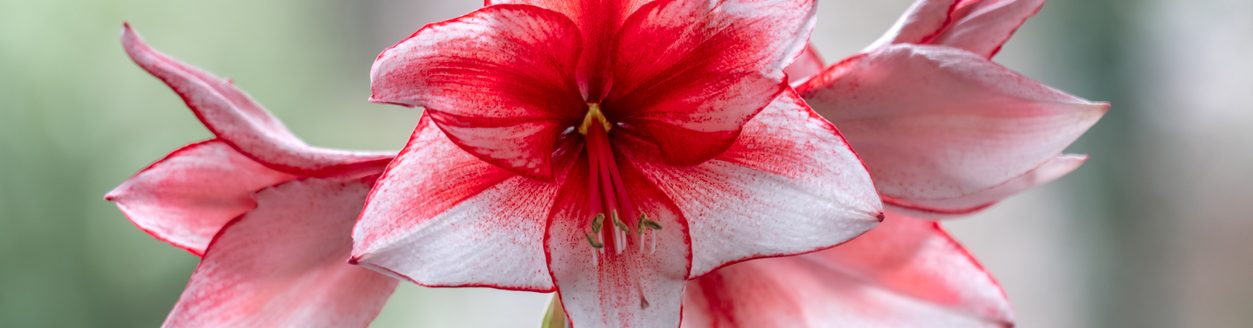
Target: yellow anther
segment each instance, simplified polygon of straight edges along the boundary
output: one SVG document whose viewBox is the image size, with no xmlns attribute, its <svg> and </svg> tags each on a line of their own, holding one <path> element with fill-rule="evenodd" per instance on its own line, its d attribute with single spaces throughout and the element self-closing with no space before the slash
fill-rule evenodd
<svg viewBox="0 0 1253 328">
<path fill-rule="evenodd" d="M 581 135 L 587 135 L 589 126 L 598 123 L 602 126 L 605 132 L 608 132 L 612 126 L 601 111 L 598 103 L 588 103 L 588 107 L 589 109 L 582 123 L 577 130 Z"/>
</svg>

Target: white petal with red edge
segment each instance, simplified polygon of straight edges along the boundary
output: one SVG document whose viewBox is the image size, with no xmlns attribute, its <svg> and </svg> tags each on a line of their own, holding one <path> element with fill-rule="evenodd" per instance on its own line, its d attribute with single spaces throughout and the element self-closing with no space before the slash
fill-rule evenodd
<svg viewBox="0 0 1253 328">
<path fill-rule="evenodd" d="M 572 327 L 678 327 L 684 287 L 689 269 L 688 231 L 683 217 L 666 196 L 630 166 L 621 166 L 621 175 L 627 191 L 637 209 L 661 226 L 661 230 L 650 230 L 643 235 L 631 234 L 634 241 L 626 244 L 625 251 L 617 255 L 607 239 L 601 240 L 606 244 L 602 250 L 594 249 L 584 235 L 591 232 L 588 222 L 597 214 L 587 207 L 586 170 L 579 167 L 572 170 L 569 181 L 558 196 L 545 243 L 549 256 L 549 267 Z M 606 222 L 603 229 L 618 229 L 611 223 Z M 634 222 L 636 217 L 621 218 Z"/>
<path fill-rule="evenodd" d="M 963 49 L 990 58 L 996 54 L 1017 29 L 1042 8 L 1045 0 L 918 0 L 906 13 L 889 32 L 867 49 L 869 51 L 888 45 L 906 43 L 942 45 Z"/>
<path fill-rule="evenodd" d="M 859 235 L 876 225 L 882 212 L 882 206 L 870 178 L 857 157 L 832 125 L 812 112 L 790 88 L 746 125 L 736 144 L 713 160 L 693 167 L 673 167 L 645 158 L 632 158 L 649 178 L 674 201 L 687 219 L 691 232 L 693 259 L 691 277 L 696 277 L 727 263 L 751 258 L 801 253 L 835 245 Z"/>
<path fill-rule="evenodd" d="M 551 156 L 556 138 L 568 127 L 578 123 L 588 108 L 579 93 L 574 76 L 581 44 L 579 31 L 571 21 L 559 13 L 528 5 L 497 5 L 484 8 L 458 18 L 426 26 L 382 53 L 371 68 L 372 101 L 426 107 L 428 115 L 463 149 L 489 162 L 529 176 L 546 177 L 551 174 Z"/>
<path fill-rule="evenodd" d="M 612 71 L 613 88 L 604 101 L 606 114 L 629 132 L 652 140 L 660 149 L 668 163 L 680 165 L 694 165 L 716 156 L 732 144 L 743 125 L 787 87 L 783 71 L 803 50 L 814 23 L 815 8 L 812 0 L 765 1 L 743 0 L 680 1 L 659 0 L 643 6 L 625 22 L 618 38 Z"/>
<path fill-rule="evenodd" d="M 370 185 L 364 181 L 339 182 L 322 180 L 297 180 L 256 193 L 258 207 L 224 229 L 214 240 L 165 323 L 165 327 L 365 327 L 373 320 L 396 285 L 396 281 L 370 270 L 345 263 L 351 249 L 350 230 Z"/>
<path fill-rule="evenodd" d="M 690 282 L 684 308 L 685 327 L 944 327 L 1008 327 L 1014 325 L 1010 306 L 998 284 L 977 262 L 936 223 L 890 214 L 881 226 L 848 243 L 826 251 L 791 257 L 758 260 L 732 265 Z"/>
<path fill-rule="evenodd" d="M 517 290 L 549 291 L 553 288 L 546 264 L 543 244 L 546 218 L 558 185 L 519 176 L 483 161 L 461 150 L 425 116 L 406 147 L 379 180 L 361 215 L 361 219 L 354 231 L 354 260 L 364 265 L 393 273 L 425 286 L 484 286 Z"/>
<path fill-rule="evenodd" d="M 180 96 L 206 127 L 220 139 L 256 161 L 272 168 L 295 174 L 323 176 L 342 174 L 351 174 L 378 169 L 384 166 L 393 155 L 388 154 L 353 152 L 312 147 L 299 140 L 275 118 L 243 92 L 237 89 L 229 82 L 216 77 L 167 56 L 151 48 L 129 25 L 125 25 L 121 38 L 124 49 L 133 61 L 143 69 L 164 82 Z"/>
<path fill-rule="evenodd" d="M 837 124 L 868 167 L 880 192 L 889 204 L 942 214 L 965 209 L 947 207 L 974 199 L 986 199 L 986 191 L 1019 178 L 1057 156 L 1098 120 L 1108 110 L 1108 104 L 1088 101 L 1045 86 L 972 53 L 947 47 L 895 45 L 843 62 L 803 85 L 799 91 L 814 109 Z M 936 205 L 914 207 L 907 204 Z M 1038 183 L 1045 179 L 1027 179 Z"/>
<path fill-rule="evenodd" d="M 222 141 L 210 140 L 178 149 L 121 184 L 106 195 L 106 199 L 116 203 L 119 208 L 136 226 L 157 238 L 198 255 L 202 254 L 214 235 L 228 222 L 256 206 L 251 196 L 255 191 L 295 178 L 291 175 L 270 169 L 239 153 Z"/>
</svg>

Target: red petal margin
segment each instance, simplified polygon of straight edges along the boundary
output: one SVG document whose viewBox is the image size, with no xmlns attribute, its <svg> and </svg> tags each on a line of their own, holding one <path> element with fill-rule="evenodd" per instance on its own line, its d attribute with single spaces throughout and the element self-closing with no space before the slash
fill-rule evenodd
<svg viewBox="0 0 1253 328">
<path fill-rule="evenodd" d="M 580 27 L 590 39 L 584 40 L 602 40 L 612 35 L 629 16 L 634 13 L 642 6 L 654 0 L 485 0 L 485 6 L 504 4 L 521 4 L 534 6 L 558 12 L 567 16 Z M 589 31 L 604 29 L 605 34 L 593 34 Z"/>
<path fill-rule="evenodd" d="M 395 288 L 396 281 L 378 273 L 345 263 L 351 248 L 350 231 L 369 187 L 369 182 L 354 180 L 347 182 L 307 179 L 287 183 L 256 193 L 258 207 L 225 227 L 215 238 L 165 323 L 164 327 L 365 327 L 373 320 Z"/>
<path fill-rule="evenodd" d="M 579 30 L 569 19 L 555 12 L 528 5 L 495 5 L 449 20 L 425 26 L 410 37 L 385 50 L 374 63 L 371 72 L 372 101 L 415 107 L 425 107 L 427 115 L 461 148 L 485 161 L 531 177 L 544 178 L 551 176 L 551 158 L 557 138 L 566 128 L 578 124 L 587 110 L 587 104 L 582 100 L 574 76 L 581 45 Z"/>
<path fill-rule="evenodd" d="M 1003 183 L 975 192 L 960 197 L 910 201 L 890 198 L 884 198 L 884 203 L 900 213 L 923 218 L 947 218 L 968 215 L 986 209 L 1003 199 L 1037 186 L 1051 182 L 1064 176 L 1077 169 L 1089 158 L 1085 155 L 1063 154 L 1049 160 L 1034 169 Z"/>
<path fill-rule="evenodd" d="M 521 176 L 483 161 L 459 148 L 427 117 L 423 117 L 407 145 L 378 181 L 368 199 L 353 233 L 355 262 L 426 286 L 441 287 L 491 287 L 503 289 L 550 292 L 554 289 L 545 261 L 543 241 L 547 215 L 561 180 L 546 182 Z"/>
<path fill-rule="evenodd" d="M 826 66 L 825 62 L 821 56 L 813 46 L 812 44 L 809 44 L 793 63 L 786 68 L 785 72 L 788 76 L 790 85 L 797 86 L 802 84 L 810 78 L 822 72 Z"/>
<path fill-rule="evenodd" d="M 1076 97 L 1041 84 L 970 52 L 948 47 L 908 45 L 892 45 L 839 63 L 800 87 L 799 92 L 814 109 L 837 124 L 869 169 L 885 202 L 899 207 L 941 215 L 957 215 L 977 210 L 1012 194 L 1067 173 L 1082 161 L 1051 162 L 1107 112 L 1109 105 Z"/>
<path fill-rule="evenodd" d="M 488 0 L 487 5 L 512 3 L 530 5 L 562 13 L 575 23 L 581 32 L 584 48 L 580 56 L 578 74 L 581 89 L 587 99 L 601 99 L 610 86 L 609 66 L 614 43 L 610 41 L 616 37 L 624 21 L 645 4 L 652 2 L 651 0 L 494 0 Z"/>
<path fill-rule="evenodd" d="M 754 258 L 797 254 L 827 248 L 854 238 L 877 225 L 883 210 L 870 176 L 834 126 L 817 115 L 789 88 L 747 125 L 734 146 L 714 159 L 696 166 L 670 166 L 659 160 L 635 153 L 631 158 L 645 175 L 672 199 L 687 219 L 692 241 L 693 264 L 690 279 L 727 264 Z"/>
<path fill-rule="evenodd" d="M 1013 327 L 1012 309 L 1000 286 L 969 253 L 935 222 L 889 214 L 882 225 L 861 237 L 829 250 L 798 256 L 749 261 L 724 268 L 690 282 L 684 306 L 684 327 L 963 327 Z"/>
<path fill-rule="evenodd" d="M 805 42 L 814 24 L 815 9 L 813 0 L 763 1 L 749 0 L 694 1 L 659 0 L 645 5 L 626 21 L 618 38 L 612 71 L 613 87 L 604 103 L 605 113 L 626 131 L 652 141 L 663 153 L 667 162 L 676 165 L 695 165 L 721 154 L 734 142 L 743 126 L 787 87 L 783 70 L 805 49 Z"/>
<path fill-rule="evenodd" d="M 212 238 L 226 223 L 257 206 L 252 199 L 253 192 L 295 178 L 291 175 L 270 169 L 239 153 L 224 142 L 215 139 L 189 145 L 175 151 L 136 174 L 107 194 L 104 199 L 116 203 L 118 207 L 136 226 L 154 237 L 200 256 Z"/>
<path fill-rule="evenodd" d="M 294 174 L 310 176 L 327 176 L 357 173 L 381 169 L 393 155 L 382 153 L 362 153 L 318 148 L 307 145 L 293 135 L 275 118 L 243 92 L 237 89 L 229 82 L 216 77 L 167 56 L 151 48 L 129 25 L 125 23 L 120 40 L 126 52 L 136 64 L 165 83 L 179 95 L 202 123 L 221 140 L 256 161 L 274 169 Z"/>
<path fill-rule="evenodd" d="M 627 161 L 619 159 L 618 163 L 625 189 L 638 211 L 661 225 L 663 229 L 647 232 L 648 236 L 627 243 L 626 250 L 618 256 L 610 257 L 611 246 L 598 250 L 590 246 L 585 236 L 590 218 L 596 215 L 587 205 L 587 165 L 575 165 L 558 195 L 551 213 L 544 241 L 549 271 L 572 327 L 675 327 L 679 326 L 684 286 L 690 271 L 691 253 L 688 224 L 673 202 Z M 608 229 L 618 229 L 606 223 Z"/>
<path fill-rule="evenodd" d="M 901 18 L 892 29 L 867 49 L 869 51 L 892 44 L 902 44 L 907 43 L 941 45 L 967 50 L 988 58 L 993 57 L 1022 25 L 1043 7 L 1045 0 L 919 0 Z"/>
</svg>

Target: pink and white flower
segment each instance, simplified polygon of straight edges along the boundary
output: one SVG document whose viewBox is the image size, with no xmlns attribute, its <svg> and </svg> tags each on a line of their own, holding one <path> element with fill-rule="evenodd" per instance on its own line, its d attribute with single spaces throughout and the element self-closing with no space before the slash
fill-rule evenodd
<svg viewBox="0 0 1253 328">
<path fill-rule="evenodd" d="M 754 258 L 795 254 L 827 248 L 865 232 L 882 220 L 881 203 L 864 168 L 833 126 L 813 112 L 787 84 L 783 69 L 801 53 L 814 20 L 813 0 L 613 1 L 500 1 L 464 16 L 426 26 L 381 54 L 372 69 L 373 101 L 425 108 L 425 115 L 411 139 L 373 189 L 354 233 L 354 261 L 429 287 L 482 286 L 524 291 L 557 292 L 574 326 L 645 327 L 678 326 L 685 282 L 725 265 Z"/>
<path fill-rule="evenodd" d="M 1054 89 L 1009 70 L 989 60 L 1019 26 L 1039 10 L 1044 0 L 919 0 L 885 37 L 862 52 L 826 68 L 812 48 L 788 69 L 799 93 L 816 111 L 837 124 L 867 166 L 890 213 L 882 225 L 858 239 L 829 250 L 799 256 L 747 262 L 724 268 L 689 283 L 683 324 L 690 327 L 948 326 L 952 327 L 1013 326 L 1011 307 L 998 283 L 936 222 L 919 219 L 966 215 L 988 207 L 1005 197 L 1061 177 L 1079 167 L 1087 157 L 1061 153 L 1107 111 L 1109 104 L 1088 101 Z"/>
<path fill-rule="evenodd" d="M 395 279 L 346 263 L 351 249 L 350 233 L 368 191 L 394 154 L 351 152 L 318 148 L 303 143 L 257 103 L 230 83 L 153 50 L 128 25 L 123 29 L 122 44 L 133 61 L 176 91 L 215 138 L 180 148 L 127 180 L 107 195 L 138 227 L 153 236 L 203 258 L 164 325 L 170 327 L 266 327 L 281 326 L 324 327 L 366 326 L 378 313 L 396 285 Z"/>
</svg>

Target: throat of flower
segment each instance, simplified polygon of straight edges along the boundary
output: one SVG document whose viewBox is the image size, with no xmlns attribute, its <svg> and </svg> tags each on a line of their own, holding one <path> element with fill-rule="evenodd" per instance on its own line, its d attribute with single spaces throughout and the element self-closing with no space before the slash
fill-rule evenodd
<svg viewBox="0 0 1253 328">
<path fill-rule="evenodd" d="M 637 265 L 644 254 L 650 254 L 656 251 L 656 232 L 663 228 L 659 222 L 651 220 L 640 208 L 636 207 L 627 191 L 609 135 L 612 125 L 602 113 L 598 104 L 589 104 L 589 110 L 578 130 L 585 138 L 588 169 L 587 177 L 588 207 L 595 214 L 586 221 L 589 229 L 585 234 L 589 246 L 593 248 L 591 260 L 596 267 L 602 268 L 601 273 L 613 275 L 626 274 L 612 279 L 622 281 L 635 281 L 635 289 L 641 309 L 649 307 L 649 303 L 642 287 L 639 274 L 636 270 L 619 271 L 606 268 Z"/>
<path fill-rule="evenodd" d="M 588 167 L 588 207 L 595 214 L 589 218 L 587 225 L 590 230 L 584 233 L 588 243 L 595 250 L 592 260 L 598 264 L 602 261 L 611 260 L 627 255 L 633 250 L 637 252 L 655 252 L 656 240 L 654 231 L 662 228 L 659 222 L 653 221 L 634 204 L 626 188 L 619 170 L 619 164 L 612 148 L 608 133 L 612 126 L 600 110 L 598 104 L 589 104 L 589 112 L 577 130 L 585 136 Z"/>
<path fill-rule="evenodd" d="M 588 111 L 583 121 L 577 129 L 580 134 L 587 136 L 589 132 L 589 128 L 599 127 L 604 129 L 602 130 L 607 133 L 611 128 L 612 126 L 602 112 L 598 103 L 588 103 Z"/>
</svg>

